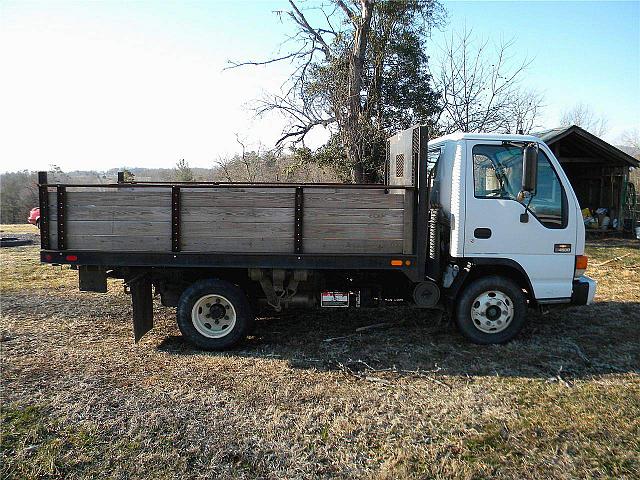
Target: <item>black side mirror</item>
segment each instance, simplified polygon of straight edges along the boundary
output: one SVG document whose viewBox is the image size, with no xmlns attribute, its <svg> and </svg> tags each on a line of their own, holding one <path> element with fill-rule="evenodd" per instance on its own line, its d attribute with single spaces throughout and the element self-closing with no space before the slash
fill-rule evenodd
<svg viewBox="0 0 640 480">
<path fill-rule="evenodd" d="M 522 184 L 522 192 L 534 193 L 537 186 L 537 165 L 538 149 L 536 144 L 528 144 L 524 149 L 523 153 Z"/>
</svg>

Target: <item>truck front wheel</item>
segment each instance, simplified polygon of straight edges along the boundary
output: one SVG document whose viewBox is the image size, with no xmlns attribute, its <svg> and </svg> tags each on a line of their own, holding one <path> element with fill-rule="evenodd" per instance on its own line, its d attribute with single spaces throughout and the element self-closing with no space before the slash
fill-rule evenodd
<svg viewBox="0 0 640 480">
<path fill-rule="evenodd" d="M 475 280 L 466 287 L 459 298 L 455 315 L 456 322 L 463 335 L 473 342 L 479 344 L 498 344 L 508 342 L 518 334 L 524 325 L 526 316 L 527 304 L 521 288 L 515 283 L 507 278 L 496 276 L 490 276 Z"/>
<path fill-rule="evenodd" d="M 180 297 L 177 309 L 177 320 L 179 328 L 188 341 L 200 348 L 208 350 L 220 350 L 232 347 L 243 339 L 252 328 L 254 317 L 248 301 L 242 290 L 236 286 L 226 281 L 215 279 L 197 281 L 185 290 Z"/>
</svg>

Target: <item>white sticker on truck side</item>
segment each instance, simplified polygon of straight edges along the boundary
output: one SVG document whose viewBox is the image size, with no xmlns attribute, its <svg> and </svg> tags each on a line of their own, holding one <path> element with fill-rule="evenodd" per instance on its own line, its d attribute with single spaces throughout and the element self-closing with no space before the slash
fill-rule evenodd
<svg viewBox="0 0 640 480">
<path fill-rule="evenodd" d="M 332 292 L 326 291 L 321 293 L 321 307 L 349 307 L 349 296 L 348 292 Z"/>
</svg>

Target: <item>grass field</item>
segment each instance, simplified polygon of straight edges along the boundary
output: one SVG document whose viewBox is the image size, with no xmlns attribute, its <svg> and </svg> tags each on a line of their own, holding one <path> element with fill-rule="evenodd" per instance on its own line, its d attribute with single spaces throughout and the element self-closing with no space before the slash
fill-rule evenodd
<svg viewBox="0 0 640 480">
<path fill-rule="evenodd" d="M 38 246 L 1 249 L 2 430 L 0 478 L 455 478 L 640 478 L 640 253 L 638 241 L 609 240 L 589 244 L 590 274 L 600 282 L 595 305 L 554 311 L 544 315 L 531 312 L 531 320 L 518 340 L 503 346 L 480 347 L 467 343 L 448 322 L 414 310 L 316 312 L 259 320 L 256 335 L 236 350 L 223 353 L 201 353 L 183 342 L 175 325 L 174 310 L 156 306 L 156 327 L 138 346 L 132 343 L 130 300 L 114 280 L 107 295 L 77 292 L 77 272 L 38 264 Z M 355 328 L 383 321 L 391 325 L 356 334 Z M 0 228 L 5 233 L 34 232 L 35 226 Z"/>
</svg>

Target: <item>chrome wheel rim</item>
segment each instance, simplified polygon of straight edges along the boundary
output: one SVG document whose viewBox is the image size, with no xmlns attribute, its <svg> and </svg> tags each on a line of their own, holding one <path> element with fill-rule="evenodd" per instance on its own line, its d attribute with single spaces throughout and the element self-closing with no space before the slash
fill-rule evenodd
<svg viewBox="0 0 640 480">
<path fill-rule="evenodd" d="M 236 311 L 232 303 L 226 297 L 215 294 L 210 294 L 202 297 L 196 301 L 192 309 L 191 316 L 193 325 L 199 333 L 208 338 L 221 338 L 229 334 L 233 329 L 236 323 Z"/>
<path fill-rule="evenodd" d="M 498 333 L 506 329 L 512 321 L 514 312 L 513 302 L 507 294 L 497 290 L 489 290 L 477 296 L 473 302 L 471 308 L 471 318 L 475 327 L 482 332 L 492 334 Z"/>
</svg>

